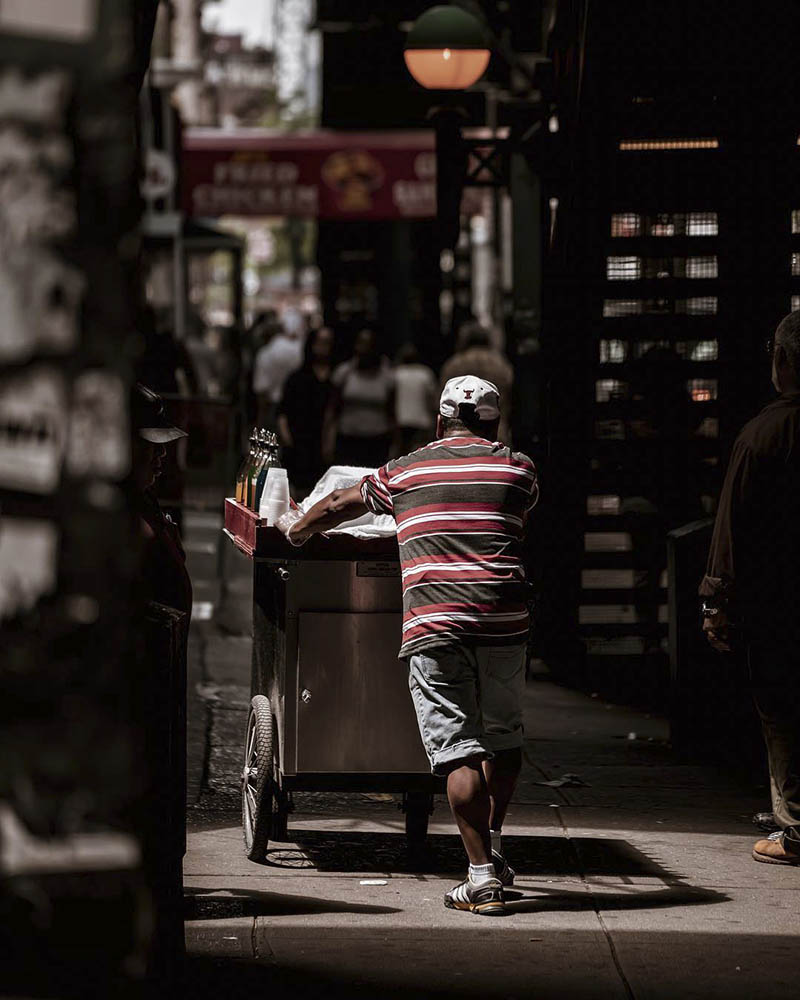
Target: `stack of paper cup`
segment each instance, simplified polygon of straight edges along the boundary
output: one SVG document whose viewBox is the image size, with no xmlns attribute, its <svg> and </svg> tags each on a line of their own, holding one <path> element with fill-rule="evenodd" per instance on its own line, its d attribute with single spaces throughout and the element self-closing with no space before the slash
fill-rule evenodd
<svg viewBox="0 0 800 1000">
<path fill-rule="evenodd" d="M 278 467 L 268 469 L 259 509 L 259 518 L 266 520 L 267 525 L 274 526 L 278 518 L 289 509 L 289 483 L 286 469 Z"/>
</svg>

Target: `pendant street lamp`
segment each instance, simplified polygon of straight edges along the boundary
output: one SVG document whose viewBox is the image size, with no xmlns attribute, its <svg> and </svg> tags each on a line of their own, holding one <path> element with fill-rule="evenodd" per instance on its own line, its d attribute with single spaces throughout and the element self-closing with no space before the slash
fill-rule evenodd
<svg viewBox="0 0 800 1000">
<path fill-rule="evenodd" d="M 429 9 L 418 18 L 406 39 L 404 57 L 408 70 L 417 82 L 427 89 L 440 90 L 461 90 L 474 84 L 484 73 L 490 60 L 490 51 L 485 28 L 477 18 L 461 7 L 440 4 Z"/>
</svg>

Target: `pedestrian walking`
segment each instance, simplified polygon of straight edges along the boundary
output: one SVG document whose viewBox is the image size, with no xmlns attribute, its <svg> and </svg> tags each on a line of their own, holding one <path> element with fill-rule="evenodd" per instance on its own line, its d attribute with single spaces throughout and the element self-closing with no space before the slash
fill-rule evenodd
<svg viewBox="0 0 800 1000">
<path fill-rule="evenodd" d="M 421 362 L 416 344 L 406 343 L 398 353 L 394 370 L 395 388 L 395 413 L 396 433 L 395 454 L 406 454 L 428 442 L 434 430 L 439 392 L 436 377 L 431 369 Z"/>
<path fill-rule="evenodd" d="M 327 460 L 342 465 L 376 468 L 383 464 L 389 456 L 394 426 L 394 376 L 388 360 L 380 354 L 375 330 L 362 329 L 356 337 L 353 357 L 336 368 L 332 378 L 334 391 L 326 418 L 327 438 L 325 451 Z"/>
<path fill-rule="evenodd" d="M 704 629 L 710 642 L 718 651 L 729 651 L 740 643 L 746 652 L 755 700 L 767 749 L 773 811 L 779 830 L 754 845 L 753 858 L 762 863 L 800 865 L 800 584 L 800 311 L 783 318 L 768 346 L 772 364 L 772 381 L 779 395 L 743 428 L 735 443 L 720 498 L 706 574 L 699 589 L 703 602 Z"/>
<path fill-rule="evenodd" d="M 261 425 L 274 428 L 276 424 L 278 406 L 288 377 L 302 365 L 304 345 L 297 331 L 280 325 L 269 341 L 259 348 L 255 355 L 253 373 L 253 388 L 258 404 L 258 421 Z"/>
<path fill-rule="evenodd" d="M 538 499 L 537 473 L 531 460 L 496 441 L 501 406 L 497 386 L 469 375 L 449 380 L 441 394 L 435 441 L 418 450 L 388 463 L 354 487 L 330 494 L 288 529 L 288 538 L 295 544 L 363 513 L 390 514 L 396 519 L 403 588 L 403 624 L 399 657 L 408 663 L 409 683 L 422 740 L 434 774 L 446 776 L 448 799 L 469 860 L 468 877 L 445 895 L 445 906 L 488 916 L 505 912 L 504 888 L 513 884 L 515 874 L 502 853 L 501 828 L 521 768 L 522 710 L 529 622 L 521 544 L 527 518 Z"/>
<path fill-rule="evenodd" d="M 440 375 L 440 383 L 442 387 L 452 378 L 468 374 L 479 377 L 497 386 L 503 405 L 499 426 L 499 439 L 507 444 L 511 444 L 511 408 L 514 373 L 512 365 L 503 353 L 492 346 L 489 331 L 476 320 L 470 320 L 461 326 L 458 333 L 457 350 L 443 365 Z"/>
<path fill-rule="evenodd" d="M 300 498 L 309 493 L 325 470 L 322 454 L 324 422 L 333 391 L 331 380 L 334 337 L 331 328 L 322 326 L 308 335 L 303 366 L 287 379 L 278 411 L 278 431 L 284 450 L 284 460 L 293 488 Z"/>
</svg>

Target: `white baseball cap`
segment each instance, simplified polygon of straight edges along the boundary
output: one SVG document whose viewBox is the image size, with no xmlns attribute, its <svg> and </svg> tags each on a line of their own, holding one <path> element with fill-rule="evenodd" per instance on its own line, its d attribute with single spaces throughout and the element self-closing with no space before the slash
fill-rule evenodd
<svg viewBox="0 0 800 1000">
<path fill-rule="evenodd" d="M 478 420 L 489 421 L 498 419 L 500 415 L 499 392 L 494 384 L 486 380 L 470 375 L 451 378 L 446 384 L 441 395 L 439 407 L 440 414 L 445 417 L 458 417 L 460 405 L 465 404 L 474 407 Z"/>
</svg>

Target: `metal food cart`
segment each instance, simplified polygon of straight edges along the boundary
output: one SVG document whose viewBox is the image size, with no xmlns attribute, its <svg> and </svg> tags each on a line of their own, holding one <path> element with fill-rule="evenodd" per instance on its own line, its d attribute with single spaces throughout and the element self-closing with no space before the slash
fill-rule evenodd
<svg viewBox="0 0 800 1000">
<path fill-rule="evenodd" d="M 253 649 L 250 709 L 245 739 L 242 785 L 243 828 L 247 857 L 264 863 L 270 840 L 285 840 L 293 791 L 401 792 L 409 846 L 419 846 L 425 839 L 435 791 L 443 789 L 443 780 L 433 777 L 419 735 L 404 666 L 397 658 L 402 618 L 401 580 L 396 537 L 362 539 L 343 534 L 313 538 L 300 549 L 292 547 L 277 529 L 265 527 L 250 510 L 232 500 L 226 500 L 226 535 L 253 560 Z"/>
</svg>

